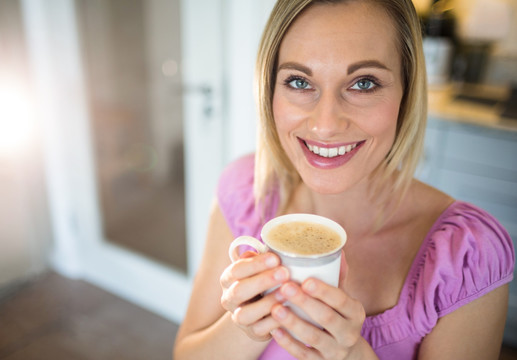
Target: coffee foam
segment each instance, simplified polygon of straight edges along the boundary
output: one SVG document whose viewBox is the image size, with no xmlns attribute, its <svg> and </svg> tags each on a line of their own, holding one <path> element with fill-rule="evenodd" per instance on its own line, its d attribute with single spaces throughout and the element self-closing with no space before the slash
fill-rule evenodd
<svg viewBox="0 0 517 360">
<path fill-rule="evenodd" d="M 270 230 L 267 235 L 267 240 L 268 244 L 277 251 L 300 255 L 316 255 L 329 253 L 340 248 L 341 244 L 341 238 L 338 233 L 326 226 L 317 223 L 302 221 L 293 221 L 295 222 L 282 223 L 277 225 Z"/>
</svg>

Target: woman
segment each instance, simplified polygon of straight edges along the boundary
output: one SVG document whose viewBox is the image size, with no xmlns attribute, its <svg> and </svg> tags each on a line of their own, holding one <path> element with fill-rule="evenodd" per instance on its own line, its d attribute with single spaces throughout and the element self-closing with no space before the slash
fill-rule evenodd
<svg viewBox="0 0 517 360">
<path fill-rule="evenodd" d="M 265 30 L 258 55 L 256 80 L 260 120 L 257 154 L 239 160 L 226 169 L 220 181 L 217 204 L 213 207 L 204 257 L 195 281 L 189 308 L 176 340 L 175 359 L 403 359 L 497 359 L 502 340 L 508 297 L 508 285 L 513 275 L 514 257 L 511 239 L 498 222 L 486 212 L 451 197 L 414 179 L 413 174 L 422 148 L 426 114 L 426 84 L 419 23 L 411 0 L 278 0 Z M 247 252 L 236 263 L 230 264 L 227 253 L 230 242 L 239 235 L 259 236 L 261 226 L 273 216 L 300 212 L 326 216 L 341 224 L 349 234 L 338 289 L 311 278 L 302 284 L 290 281 L 288 272 L 273 253 L 259 254 Z M 300 319 L 282 304 L 287 300 L 301 307 L 321 328 Z M 277 291 L 260 295 L 278 285 Z"/>
</svg>

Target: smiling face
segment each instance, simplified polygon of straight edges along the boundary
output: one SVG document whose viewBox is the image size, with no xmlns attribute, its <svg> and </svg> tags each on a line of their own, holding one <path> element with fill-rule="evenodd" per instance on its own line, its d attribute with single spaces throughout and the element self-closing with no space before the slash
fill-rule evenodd
<svg viewBox="0 0 517 360">
<path fill-rule="evenodd" d="M 403 93 L 401 77 L 401 61 L 394 27 L 390 18 L 381 8 L 367 1 L 352 1 L 347 3 L 314 5 L 301 14 L 290 27 L 281 43 L 273 99 L 273 113 L 278 134 L 282 147 L 307 186 L 318 193 L 341 193 L 360 183 L 366 183 L 370 174 L 385 158 L 395 139 L 399 109 Z"/>
</svg>

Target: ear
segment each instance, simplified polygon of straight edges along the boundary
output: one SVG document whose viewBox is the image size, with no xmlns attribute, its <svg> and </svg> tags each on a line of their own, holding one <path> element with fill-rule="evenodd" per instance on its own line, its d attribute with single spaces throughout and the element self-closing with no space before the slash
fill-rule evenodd
<svg viewBox="0 0 517 360">
<path fill-rule="evenodd" d="M 340 273 L 339 282 L 339 288 L 344 289 L 344 286 L 348 272 L 348 263 L 347 263 L 345 254 L 344 250 L 342 250 L 341 259 Z"/>
</svg>

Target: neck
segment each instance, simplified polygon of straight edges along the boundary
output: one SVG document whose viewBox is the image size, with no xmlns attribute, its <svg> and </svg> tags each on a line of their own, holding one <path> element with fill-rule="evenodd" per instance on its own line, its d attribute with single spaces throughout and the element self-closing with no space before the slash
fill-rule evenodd
<svg viewBox="0 0 517 360">
<path fill-rule="evenodd" d="M 301 183 L 295 191 L 294 195 L 290 204 L 287 208 L 288 212 L 303 212 L 312 213 L 327 217 L 337 222 L 343 226 L 347 232 L 349 239 L 362 238 L 375 232 L 379 225 L 379 221 L 384 220 L 382 216 L 386 214 L 391 206 L 389 192 L 386 186 L 373 197 L 370 187 L 366 184 L 360 186 L 356 186 L 353 190 L 337 194 L 322 194 L 313 191 Z M 390 204 L 387 208 L 386 204 Z"/>
</svg>

